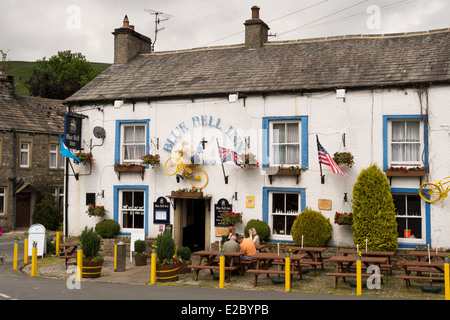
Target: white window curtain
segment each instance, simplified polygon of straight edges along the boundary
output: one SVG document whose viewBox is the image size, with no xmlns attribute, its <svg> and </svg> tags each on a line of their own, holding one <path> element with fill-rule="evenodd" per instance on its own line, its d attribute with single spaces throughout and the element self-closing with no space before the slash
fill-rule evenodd
<svg viewBox="0 0 450 320">
<path fill-rule="evenodd" d="M 406 164 L 413 162 L 420 162 L 421 139 L 420 138 L 420 121 L 393 121 L 392 124 L 392 162 L 402 162 Z"/>
<path fill-rule="evenodd" d="M 272 154 L 274 164 L 299 164 L 299 154 L 300 149 L 299 142 L 299 122 L 294 122 L 292 123 L 274 123 L 272 127 L 273 129 L 273 137 L 272 141 L 273 149 L 273 156 Z"/>
<path fill-rule="evenodd" d="M 140 160 L 145 154 L 145 125 L 136 125 L 134 126 L 125 126 L 124 129 L 123 146 L 124 144 L 124 160 Z"/>
</svg>

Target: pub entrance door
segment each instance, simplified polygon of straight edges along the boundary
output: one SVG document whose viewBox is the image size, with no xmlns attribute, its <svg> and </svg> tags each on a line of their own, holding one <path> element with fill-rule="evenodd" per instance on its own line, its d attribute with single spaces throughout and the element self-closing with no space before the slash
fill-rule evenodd
<svg viewBox="0 0 450 320">
<path fill-rule="evenodd" d="M 192 252 L 193 252 L 205 249 L 206 225 L 206 214 L 205 199 L 184 199 L 185 203 L 183 215 L 183 221 L 184 219 L 182 234 L 182 245 L 190 248 Z"/>
</svg>

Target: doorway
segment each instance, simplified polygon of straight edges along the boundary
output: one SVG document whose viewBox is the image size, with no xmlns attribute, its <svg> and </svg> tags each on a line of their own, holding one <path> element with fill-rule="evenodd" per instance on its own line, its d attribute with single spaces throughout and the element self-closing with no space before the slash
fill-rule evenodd
<svg viewBox="0 0 450 320">
<path fill-rule="evenodd" d="M 184 199 L 185 203 L 183 213 L 182 245 L 189 247 L 192 252 L 206 249 L 205 248 L 205 244 L 206 232 L 205 228 L 206 224 L 205 201 L 204 199 Z"/>
<path fill-rule="evenodd" d="M 31 198 L 31 193 L 29 192 L 22 192 L 16 194 L 16 222 L 15 226 L 18 228 L 30 227 L 30 220 Z"/>
</svg>

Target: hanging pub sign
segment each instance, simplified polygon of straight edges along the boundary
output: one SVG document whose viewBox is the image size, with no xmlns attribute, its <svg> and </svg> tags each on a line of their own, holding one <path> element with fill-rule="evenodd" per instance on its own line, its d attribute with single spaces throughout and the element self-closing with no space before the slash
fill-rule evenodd
<svg viewBox="0 0 450 320">
<path fill-rule="evenodd" d="M 81 140 L 81 130 L 82 118 L 78 116 L 71 114 L 65 114 L 64 135 L 64 142 L 68 149 L 73 149 L 80 150 L 82 149 Z"/>
<path fill-rule="evenodd" d="M 155 203 L 154 201 L 154 223 L 170 223 L 170 204 L 165 197 L 159 197 Z"/>
<path fill-rule="evenodd" d="M 232 211 L 232 204 L 229 204 L 228 200 L 222 198 L 214 205 L 215 221 L 215 226 L 218 227 L 224 227 L 228 226 L 227 224 L 223 224 L 222 221 L 222 213 L 227 213 L 231 211 Z"/>
</svg>

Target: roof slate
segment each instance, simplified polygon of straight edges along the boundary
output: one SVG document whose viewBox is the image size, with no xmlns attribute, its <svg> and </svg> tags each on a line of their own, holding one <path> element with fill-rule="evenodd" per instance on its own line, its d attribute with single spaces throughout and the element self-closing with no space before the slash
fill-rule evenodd
<svg viewBox="0 0 450 320">
<path fill-rule="evenodd" d="M 0 98 L 0 130 L 13 130 L 41 133 L 55 134 L 64 130 L 64 119 L 65 107 L 61 100 L 55 100 L 24 96 L 17 96 L 13 98 Z"/>
<path fill-rule="evenodd" d="M 260 93 L 320 90 L 339 88 L 397 86 L 405 86 L 419 83 L 450 82 L 450 28 L 428 32 L 384 35 L 366 35 L 337 37 L 284 42 L 268 42 L 258 49 L 245 49 L 244 45 L 202 48 L 182 51 L 164 52 L 154 52 L 150 54 L 141 54 L 127 64 L 113 65 L 98 76 L 68 99 L 69 102 L 127 99 L 153 99 L 175 97 L 190 97 L 206 95 L 219 95 L 233 93 Z"/>
</svg>

